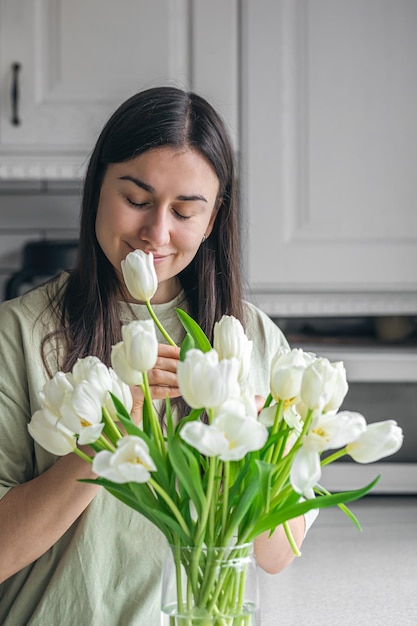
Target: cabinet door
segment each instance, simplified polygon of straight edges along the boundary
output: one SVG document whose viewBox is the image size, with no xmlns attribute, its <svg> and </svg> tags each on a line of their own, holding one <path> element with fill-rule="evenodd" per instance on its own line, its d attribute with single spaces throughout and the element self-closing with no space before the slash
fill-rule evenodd
<svg viewBox="0 0 417 626">
<path fill-rule="evenodd" d="M 304 313 L 361 314 L 375 310 L 409 313 L 417 311 L 417 175 L 417 3 L 407 0 L 246 0 L 243 4 L 242 36 L 243 60 L 243 193 L 249 222 L 246 271 L 252 292 L 271 314 Z M 350 292 L 353 299 L 335 297 Z"/>
<path fill-rule="evenodd" d="M 237 91 L 232 75 L 236 74 L 236 0 L 216 1 L 206 7 L 202 1 L 172 0 L 15 0 L 0 0 L 0 69 L 1 75 L 0 106 L 0 176 L 4 178 L 21 177 L 70 178 L 81 174 L 84 162 L 105 120 L 123 100 L 141 89 L 161 84 L 175 84 L 181 87 L 198 89 L 218 103 L 234 125 Z M 13 123 L 13 66 L 16 62 L 21 66 L 18 75 L 18 99 L 15 106 L 19 124 Z M 208 71 L 216 49 L 215 58 L 223 57 L 223 64 L 215 64 L 220 88 L 216 90 L 212 72 Z M 217 39 L 216 29 L 220 29 L 221 39 Z"/>
</svg>

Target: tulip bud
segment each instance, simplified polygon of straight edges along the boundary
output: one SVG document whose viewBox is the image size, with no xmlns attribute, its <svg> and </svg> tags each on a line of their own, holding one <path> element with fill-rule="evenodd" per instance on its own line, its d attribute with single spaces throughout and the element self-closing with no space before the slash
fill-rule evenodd
<svg viewBox="0 0 417 626">
<path fill-rule="evenodd" d="M 28 430 L 33 439 L 43 448 L 52 454 L 59 456 L 65 455 L 73 451 L 76 446 L 76 439 L 75 434 L 68 429 L 57 419 L 55 414 L 51 412 L 47 409 L 39 410 L 34 413 L 28 426 Z"/>
<path fill-rule="evenodd" d="M 135 250 L 127 255 L 125 260 L 121 262 L 121 268 L 126 286 L 129 292 L 135 300 L 142 302 L 150 301 L 157 289 L 158 281 L 153 261 L 153 253 L 148 254 L 140 250 Z"/>
<path fill-rule="evenodd" d="M 62 372 L 57 372 L 52 379 L 48 380 L 39 394 L 40 405 L 54 414 L 59 418 L 61 417 L 60 408 L 64 400 L 65 395 L 73 390 L 73 386 L 71 382 L 71 374 L 66 374 Z"/>
<path fill-rule="evenodd" d="M 61 405 L 62 423 L 73 432 L 81 435 L 85 429 L 89 429 L 83 434 L 80 443 L 90 443 L 96 440 L 100 435 L 104 425 L 101 421 L 102 417 L 102 406 L 103 394 L 101 390 L 97 390 L 92 384 L 87 381 L 83 381 L 76 385 L 71 393 L 66 394 L 63 404 Z"/>
<path fill-rule="evenodd" d="M 127 361 L 131 368 L 143 373 L 152 369 L 155 365 L 158 354 L 158 345 L 154 322 L 151 320 L 140 321 L 136 320 L 127 324 L 122 327 L 122 336 L 124 344 L 124 349 Z"/>
<path fill-rule="evenodd" d="M 134 386 L 137 385 L 141 385 L 143 381 L 143 374 L 130 366 L 127 360 L 125 352 L 125 343 L 122 341 L 112 346 L 111 353 L 111 362 L 114 370 L 122 381 L 128 385 Z"/>
<path fill-rule="evenodd" d="M 401 447 L 403 440 L 403 432 L 395 420 L 387 420 L 369 424 L 364 432 L 354 441 L 346 447 L 346 451 L 357 463 L 372 463 L 382 458 L 396 453 Z"/>
<path fill-rule="evenodd" d="M 218 353 L 220 360 L 227 359 L 234 357 L 239 361 L 239 381 L 244 381 L 247 377 L 249 373 L 253 342 L 248 339 L 245 333 L 242 325 L 238 319 L 232 316 L 224 315 L 219 322 L 215 323 L 213 334 L 213 347 Z"/>
<path fill-rule="evenodd" d="M 323 409 L 333 396 L 336 382 L 338 376 L 338 372 L 326 358 L 318 358 L 306 367 L 303 377 L 300 394 L 302 402 L 310 409 L 322 411 Z"/>
<path fill-rule="evenodd" d="M 239 387 L 237 378 L 239 366 L 238 362 L 235 358 L 219 361 L 217 352 L 213 350 L 204 353 L 196 349 L 192 349 L 187 352 L 185 360 L 178 363 L 177 375 L 179 387 L 186 402 L 193 408 L 204 408 L 209 409 L 218 407 L 229 399 L 239 395 Z"/>
<path fill-rule="evenodd" d="M 132 409 L 133 403 L 132 393 L 128 384 L 121 379 L 114 370 L 110 368 L 109 371 L 111 379 L 111 386 L 108 391 L 118 398 L 129 414 Z M 105 406 L 113 419 L 116 419 L 117 415 L 111 396 L 108 393 L 105 402 Z"/>
<path fill-rule="evenodd" d="M 279 348 L 271 363 L 270 374 L 270 383 L 271 393 L 275 401 L 286 400 L 292 400 L 300 394 L 301 385 L 304 372 L 307 365 L 311 362 L 312 356 L 300 349 L 289 350 L 288 348 Z"/>
<path fill-rule="evenodd" d="M 333 392 L 323 409 L 323 412 L 334 411 L 339 409 L 347 393 L 348 389 L 348 385 L 346 377 L 346 371 L 344 366 L 342 362 L 331 363 L 336 372 L 336 375 L 334 383 Z"/>
</svg>

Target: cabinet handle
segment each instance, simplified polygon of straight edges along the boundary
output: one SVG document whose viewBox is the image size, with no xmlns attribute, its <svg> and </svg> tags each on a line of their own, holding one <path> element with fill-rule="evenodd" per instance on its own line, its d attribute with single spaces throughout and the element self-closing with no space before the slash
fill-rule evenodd
<svg viewBox="0 0 417 626">
<path fill-rule="evenodd" d="M 11 95 L 12 115 L 11 124 L 17 126 L 15 125 L 20 125 L 21 121 L 19 117 L 18 111 L 19 103 L 19 72 L 21 69 L 21 64 L 16 62 L 12 64 L 12 80 Z"/>
</svg>

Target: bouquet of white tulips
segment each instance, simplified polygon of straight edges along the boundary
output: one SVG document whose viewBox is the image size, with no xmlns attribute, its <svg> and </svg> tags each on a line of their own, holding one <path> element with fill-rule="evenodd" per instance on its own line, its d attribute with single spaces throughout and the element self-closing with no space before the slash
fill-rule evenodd
<svg viewBox="0 0 417 626">
<path fill-rule="evenodd" d="M 402 431 L 393 419 L 368 425 L 362 414 L 339 410 L 348 388 L 344 366 L 298 349 L 280 349 L 273 359 L 270 368 L 270 393 L 259 416 L 249 390 L 251 344 L 237 319 L 226 315 L 215 325 L 213 348 L 198 325 L 183 310 L 176 310 L 186 332 L 178 367 L 178 384 L 184 399 L 190 407 L 189 415 L 177 418 L 167 398 L 165 414 L 166 430 L 162 428 L 150 394 L 147 372 L 155 366 L 158 348 L 155 326 L 159 327 L 168 342 L 173 343 L 155 317 L 150 301 L 158 286 L 152 256 L 135 250 L 121 264 L 126 284 L 132 296 L 147 303 L 150 320 L 131 322 L 122 327 L 122 341 L 112 348 L 112 367 L 108 368 L 94 356 L 80 359 L 69 374 L 58 372 L 44 387 L 40 395 L 41 409 L 34 414 L 28 430 L 40 445 L 58 456 L 74 452 L 90 463 L 97 476 L 95 480 L 114 496 L 143 515 L 159 528 L 173 547 L 193 547 L 202 552 L 208 548 L 223 549 L 252 542 L 258 535 L 282 524 L 294 552 L 299 554 L 287 522 L 314 509 L 339 505 L 358 527 L 359 522 L 344 504 L 369 493 L 378 479 L 358 490 L 331 494 L 320 484 L 321 467 L 346 454 L 359 463 L 372 462 L 397 451 L 402 443 Z M 216 588 L 220 581 L 195 566 L 182 562 L 188 570 L 193 607 L 211 606 L 220 615 L 228 601 L 224 591 Z M 143 422 L 137 427 L 130 418 L 132 400 L 129 386 L 140 385 L 144 395 Z M 95 454 L 90 457 L 77 446 L 89 444 Z"/>
</svg>

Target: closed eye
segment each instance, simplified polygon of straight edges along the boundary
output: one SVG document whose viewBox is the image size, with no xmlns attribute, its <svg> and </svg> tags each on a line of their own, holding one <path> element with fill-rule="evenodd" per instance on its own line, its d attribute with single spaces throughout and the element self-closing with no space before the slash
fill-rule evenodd
<svg viewBox="0 0 417 626">
<path fill-rule="evenodd" d="M 186 220 L 190 219 L 190 216 L 187 216 L 180 213 L 174 209 L 174 213 L 177 218 L 177 219 L 182 220 Z"/>
<path fill-rule="evenodd" d="M 150 204 L 148 203 L 150 202 L 143 202 L 139 203 L 135 202 L 129 198 L 127 196 L 126 199 L 127 201 L 131 206 L 136 207 L 144 207 Z"/>
</svg>

